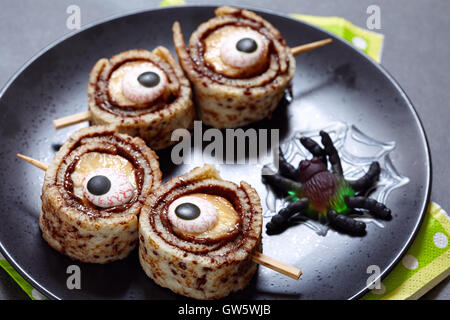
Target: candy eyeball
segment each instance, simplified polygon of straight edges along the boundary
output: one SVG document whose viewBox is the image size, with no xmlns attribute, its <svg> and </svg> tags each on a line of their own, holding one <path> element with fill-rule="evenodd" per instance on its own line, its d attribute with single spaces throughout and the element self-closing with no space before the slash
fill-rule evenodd
<svg viewBox="0 0 450 320">
<path fill-rule="evenodd" d="M 172 225 L 181 231 L 191 233 L 201 233 L 208 230 L 214 226 L 218 219 L 218 214 L 215 207 L 208 200 L 193 196 L 183 196 L 170 203 L 168 210 L 168 218 Z"/>
<path fill-rule="evenodd" d="M 225 39 L 221 47 L 221 57 L 224 62 L 232 67 L 243 68 L 252 66 L 258 63 L 263 57 L 267 50 L 268 43 L 264 36 L 253 30 L 247 30 L 247 31 L 234 34 Z"/>
<path fill-rule="evenodd" d="M 167 77 L 163 71 L 151 63 L 142 63 L 128 71 L 123 78 L 122 83 L 122 92 L 127 98 L 137 103 L 143 104 L 152 102 L 161 96 L 164 92 L 167 86 Z"/>
<path fill-rule="evenodd" d="M 100 168 L 92 171 L 86 176 L 83 182 L 83 194 L 93 205 L 103 208 L 108 208 L 125 204 L 129 202 L 133 196 L 135 189 L 129 180 L 127 176 L 120 171 L 113 168 Z"/>
</svg>

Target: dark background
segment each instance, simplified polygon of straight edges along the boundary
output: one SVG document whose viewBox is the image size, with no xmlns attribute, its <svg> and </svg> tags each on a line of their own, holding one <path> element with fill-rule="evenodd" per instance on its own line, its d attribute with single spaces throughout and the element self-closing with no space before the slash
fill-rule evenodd
<svg viewBox="0 0 450 320">
<path fill-rule="evenodd" d="M 450 118 L 450 109 L 448 102 L 450 95 L 450 0 L 395 0 L 385 1 L 363 0 L 278 0 L 204 1 L 186 0 L 186 4 L 224 4 L 249 6 L 268 9 L 284 14 L 293 13 L 328 16 L 340 16 L 365 29 L 367 16 L 367 6 L 374 4 L 381 8 L 381 30 L 376 30 L 385 35 L 384 49 L 381 63 L 394 77 L 410 98 L 422 121 L 430 144 L 433 168 L 432 200 L 438 203 L 446 210 L 450 210 L 450 202 L 447 184 L 450 178 L 447 162 L 450 158 L 450 144 L 447 136 Z M 82 26 L 110 16 L 137 10 L 157 7 L 160 0 L 82 0 L 0 0 L 0 88 L 29 59 L 40 50 L 64 35 L 74 32 L 66 28 L 67 10 L 68 5 L 78 5 L 81 9 L 81 22 Z M 0 299 L 27 299 L 27 297 L 13 280 L 0 268 Z M 423 297 L 426 299 L 450 299 L 450 280 L 447 279 Z"/>
</svg>

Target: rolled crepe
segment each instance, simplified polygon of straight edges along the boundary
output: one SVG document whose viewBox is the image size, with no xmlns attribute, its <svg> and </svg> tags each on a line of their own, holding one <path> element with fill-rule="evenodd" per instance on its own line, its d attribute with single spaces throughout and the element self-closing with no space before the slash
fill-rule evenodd
<svg viewBox="0 0 450 320">
<path fill-rule="evenodd" d="M 171 139 L 171 132 L 178 128 L 191 128 L 195 115 L 192 99 L 192 94 L 189 81 L 185 77 L 182 69 L 167 49 L 163 47 L 158 47 L 151 52 L 146 50 L 129 50 L 116 55 L 109 59 L 102 58 L 96 63 L 91 72 L 88 87 L 88 100 L 92 124 L 114 125 L 118 128 L 119 132 L 128 134 L 132 136 L 138 136 L 145 140 L 150 147 L 156 150 L 164 148 L 174 143 Z M 140 71 L 156 70 L 161 77 L 161 85 L 164 79 L 164 85 L 157 88 L 146 88 L 137 83 Z M 150 100 L 144 95 L 149 93 L 154 95 Z"/>
<path fill-rule="evenodd" d="M 63 144 L 46 171 L 41 197 L 42 201 L 40 220 L 40 227 L 44 238 L 52 248 L 76 260 L 92 263 L 107 263 L 126 257 L 136 246 L 138 234 L 138 217 L 146 197 L 150 195 L 152 190 L 160 184 L 161 174 L 156 154 L 139 138 L 117 133 L 114 128 L 103 126 L 93 126 L 77 131 Z M 110 192 L 102 196 L 95 196 L 94 203 L 90 201 L 84 188 L 87 177 L 94 172 L 106 172 L 105 177 L 111 172 L 118 174 L 110 177 Z M 95 202 L 103 197 L 108 198 L 111 202 Z"/>
<path fill-rule="evenodd" d="M 194 169 L 188 173 L 173 179 L 158 188 L 155 192 L 147 201 L 141 213 L 139 221 L 139 256 L 140 262 L 146 274 L 158 284 L 171 290 L 176 293 L 197 299 L 218 299 L 226 296 L 231 292 L 245 288 L 257 270 L 257 266 L 252 260 L 252 253 L 261 250 L 261 240 L 262 210 L 259 197 L 255 190 L 246 182 L 242 182 L 238 185 L 221 179 L 216 169 L 209 164 L 203 167 Z M 238 222 L 235 229 L 218 237 L 202 237 L 203 234 L 195 234 L 191 237 L 179 234 L 168 216 L 168 212 L 171 204 L 185 196 L 193 196 L 197 194 L 216 197 L 224 199 L 231 204 L 238 216 Z M 218 224 L 223 223 L 219 217 Z"/>
<path fill-rule="evenodd" d="M 183 37 L 180 25 L 177 21 L 173 27 L 175 48 L 181 65 L 185 71 L 193 86 L 198 115 L 203 122 L 217 128 L 231 128 L 243 126 L 268 117 L 275 110 L 284 94 L 286 88 L 295 73 L 295 60 L 279 31 L 268 22 L 251 11 L 226 7 L 220 7 L 215 10 L 216 16 L 198 27 L 191 36 L 187 47 Z M 243 37 L 259 38 L 259 50 L 249 55 L 236 51 L 233 40 L 239 39 L 239 33 Z M 251 64 L 243 67 L 241 62 Z"/>
</svg>

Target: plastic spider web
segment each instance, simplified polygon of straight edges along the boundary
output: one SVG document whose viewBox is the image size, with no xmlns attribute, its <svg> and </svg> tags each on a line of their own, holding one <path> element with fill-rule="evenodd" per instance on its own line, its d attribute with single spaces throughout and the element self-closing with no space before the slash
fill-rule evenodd
<svg viewBox="0 0 450 320">
<path fill-rule="evenodd" d="M 313 139 L 321 145 L 321 140 L 319 134 L 320 130 L 328 132 L 340 156 L 345 178 L 349 180 L 355 180 L 365 174 L 374 160 L 380 163 L 381 171 L 379 180 L 375 186 L 366 193 L 380 202 L 385 203 L 389 195 L 392 191 L 405 185 L 409 182 L 409 178 L 400 174 L 395 167 L 391 159 L 390 154 L 396 147 L 395 141 L 383 142 L 373 138 L 364 133 L 355 126 L 348 126 L 341 122 L 334 122 L 320 129 L 298 131 L 287 141 L 281 144 L 281 148 L 287 160 L 296 167 L 301 159 L 309 159 L 313 156 L 299 141 L 299 137 L 309 137 Z M 267 192 L 266 203 L 268 209 L 263 216 L 270 218 L 290 202 L 289 196 L 283 199 L 277 198 L 274 192 L 270 192 L 270 187 L 266 185 Z M 319 235 L 326 235 L 329 226 L 303 216 L 297 216 L 294 221 L 302 223 L 314 230 Z M 381 228 L 385 227 L 381 222 L 375 219 L 363 210 L 363 215 L 350 215 L 351 217 L 366 223 L 372 223 Z M 358 155 L 357 150 L 362 150 L 365 155 Z M 274 152 L 274 157 L 278 156 L 278 152 Z M 273 165 L 270 166 L 274 169 Z"/>
</svg>

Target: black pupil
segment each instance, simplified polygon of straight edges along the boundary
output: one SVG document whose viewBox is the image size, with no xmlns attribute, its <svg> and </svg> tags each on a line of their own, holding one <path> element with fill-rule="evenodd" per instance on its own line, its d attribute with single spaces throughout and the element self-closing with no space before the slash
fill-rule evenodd
<svg viewBox="0 0 450 320">
<path fill-rule="evenodd" d="M 186 220 L 192 220 L 197 218 L 200 214 L 200 209 L 197 205 L 190 203 L 183 203 L 179 205 L 178 205 L 175 210 L 175 214 L 180 218 Z"/>
<path fill-rule="evenodd" d="M 111 184 L 110 180 L 106 177 L 102 175 L 98 175 L 93 177 L 89 180 L 87 184 L 87 188 L 90 193 L 94 195 L 101 195 L 105 194 L 110 190 Z"/>
<path fill-rule="evenodd" d="M 240 40 L 239 40 L 236 45 L 237 50 L 242 51 L 240 52 L 250 53 L 254 52 L 257 48 L 257 44 L 255 40 L 250 38 L 244 38 Z"/>
<path fill-rule="evenodd" d="M 154 87 L 159 84 L 160 80 L 160 78 L 158 74 L 154 72 L 148 71 L 150 72 L 145 72 L 139 75 L 138 80 L 140 84 L 146 87 L 151 88 L 149 87 Z"/>
</svg>

